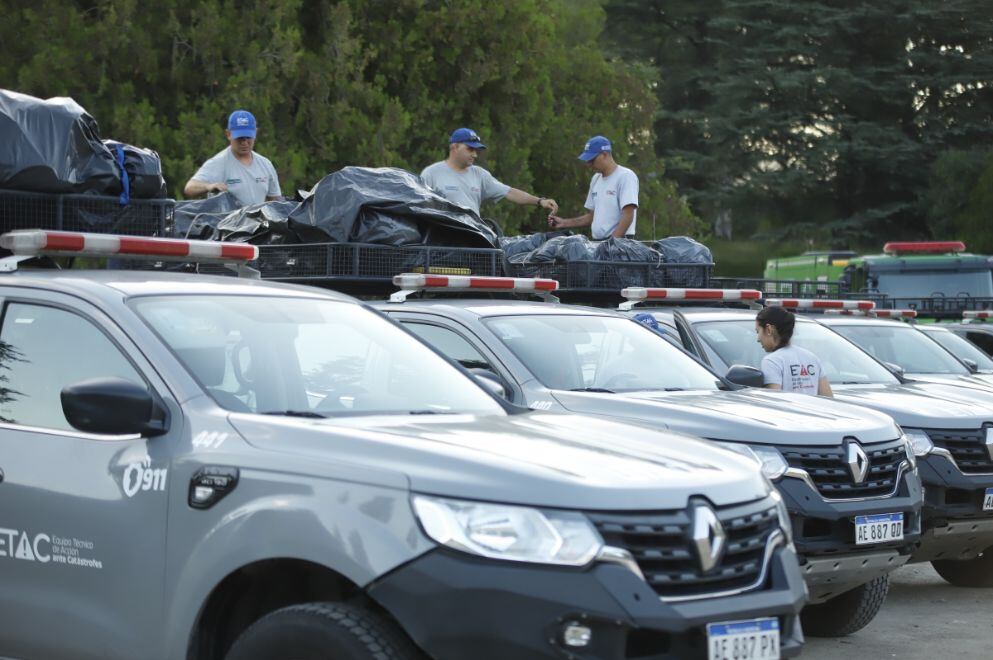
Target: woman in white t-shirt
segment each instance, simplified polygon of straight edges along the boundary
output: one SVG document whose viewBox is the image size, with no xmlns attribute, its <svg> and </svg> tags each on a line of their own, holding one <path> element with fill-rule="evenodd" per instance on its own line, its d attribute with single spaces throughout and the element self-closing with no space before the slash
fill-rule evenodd
<svg viewBox="0 0 993 660">
<path fill-rule="evenodd" d="M 828 379 L 824 376 L 820 361 L 814 354 L 807 350 L 790 344 L 795 324 L 795 318 L 792 313 L 780 307 L 766 307 L 759 312 L 756 318 L 756 338 L 767 354 L 762 360 L 761 367 L 766 388 L 813 395 L 833 396 Z"/>
</svg>

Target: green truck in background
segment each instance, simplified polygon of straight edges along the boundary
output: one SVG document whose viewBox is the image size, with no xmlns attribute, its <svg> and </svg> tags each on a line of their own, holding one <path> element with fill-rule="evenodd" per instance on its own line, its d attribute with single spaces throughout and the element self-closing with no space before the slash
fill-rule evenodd
<svg viewBox="0 0 993 660">
<path fill-rule="evenodd" d="M 859 256 L 852 251 L 808 252 L 801 256 L 768 260 L 765 269 L 766 293 L 787 293 L 786 281 L 810 281 L 810 288 L 802 287 L 802 295 L 864 294 L 876 300 L 879 307 L 910 308 L 940 316 L 960 315 L 964 309 L 986 309 L 993 305 L 993 257 L 966 253 L 964 243 L 957 241 L 935 242 L 889 242 L 884 245 L 883 254 Z M 785 284 L 781 291 L 777 281 Z"/>
</svg>

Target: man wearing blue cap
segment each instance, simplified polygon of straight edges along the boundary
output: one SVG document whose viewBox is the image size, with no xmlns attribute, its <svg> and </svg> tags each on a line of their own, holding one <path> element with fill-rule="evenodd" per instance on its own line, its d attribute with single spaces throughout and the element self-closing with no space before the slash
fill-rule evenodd
<svg viewBox="0 0 993 660">
<path fill-rule="evenodd" d="M 593 240 L 605 240 L 612 237 L 624 237 L 633 238 L 635 234 L 639 189 L 639 179 L 632 170 L 616 163 L 612 155 L 612 145 L 606 137 L 597 135 L 588 141 L 579 157 L 594 172 L 585 204 L 588 213 L 572 218 L 562 218 L 552 214 L 548 220 L 549 226 L 556 229 L 585 227 L 590 226 Z"/>
<path fill-rule="evenodd" d="M 270 200 L 281 199 L 281 191 L 276 171 L 271 161 L 253 150 L 257 133 L 256 118 L 247 110 L 236 110 L 229 117 L 226 133 L 230 146 L 208 159 L 187 183 L 184 189 L 184 195 L 190 198 L 202 196 L 212 192 L 231 192 L 244 207 Z"/>
<path fill-rule="evenodd" d="M 451 134 L 449 142 L 449 153 L 447 159 L 430 165 L 422 171 L 421 176 L 427 186 L 453 203 L 471 209 L 479 216 L 482 201 L 498 201 L 505 198 L 514 203 L 539 206 L 554 214 L 558 207 L 553 199 L 539 197 L 504 184 L 496 179 L 485 169 L 474 164 L 479 151 L 486 148 L 474 130 L 460 127 Z"/>
</svg>

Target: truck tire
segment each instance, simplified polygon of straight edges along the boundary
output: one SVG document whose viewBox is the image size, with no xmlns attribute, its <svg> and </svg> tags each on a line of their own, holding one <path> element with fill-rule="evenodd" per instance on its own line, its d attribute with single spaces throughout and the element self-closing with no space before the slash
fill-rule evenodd
<svg viewBox="0 0 993 660">
<path fill-rule="evenodd" d="M 993 587 L 993 547 L 977 557 L 969 560 L 936 560 L 931 562 L 934 569 L 944 580 L 955 586 L 965 587 L 988 588 Z"/>
<path fill-rule="evenodd" d="M 401 630 L 385 617 L 367 609 L 349 604 L 326 602 L 317 602 L 285 607 L 260 618 L 240 635 L 226 656 L 227 660 L 270 660 L 277 658 L 295 660 L 421 660 L 423 656 Z"/>
<path fill-rule="evenodd" d="M 825 602 L 806 607 L 801 612 L 801 620 L 804 633 L 816 637 L 839 637 L 849 635 L 866 626 L 877 614 L 885 601 L 889 588 L 889 576 L 885 575 L 837 596 Z"/>
</svg>

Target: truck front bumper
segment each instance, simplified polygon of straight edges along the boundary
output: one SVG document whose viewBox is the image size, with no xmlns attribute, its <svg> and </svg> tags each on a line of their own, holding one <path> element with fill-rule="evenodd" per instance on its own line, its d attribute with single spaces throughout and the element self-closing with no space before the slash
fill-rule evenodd
<svg viewBox="0 0 993 660">
<path fill-rule="evenodd" d="M 644 580 L 623 566 L 597 562 L 586 570 L 487 560 L 439 548 L 388 574 L 368 587 L 367 594 L 393 615 L 412 638 L 433 660 L 482 660 L 571 658 L 575 660 L 617 660 L 640 657 L 659 659 L 707 658 L 706 624 L 773 617 L 779 620 L 782 658 L 798 655 L 804 643 L 797 613 L 805 603 L 806 591 L 792 548 L 780 545 L 774 552 L 765 584 L 760 589 L 735 595 L 678 602 L 663 602 Z M 589 644 L 581 647 L 565 645 L 564 630 L 573 622 L 591 629 Z"/>
</svg>

